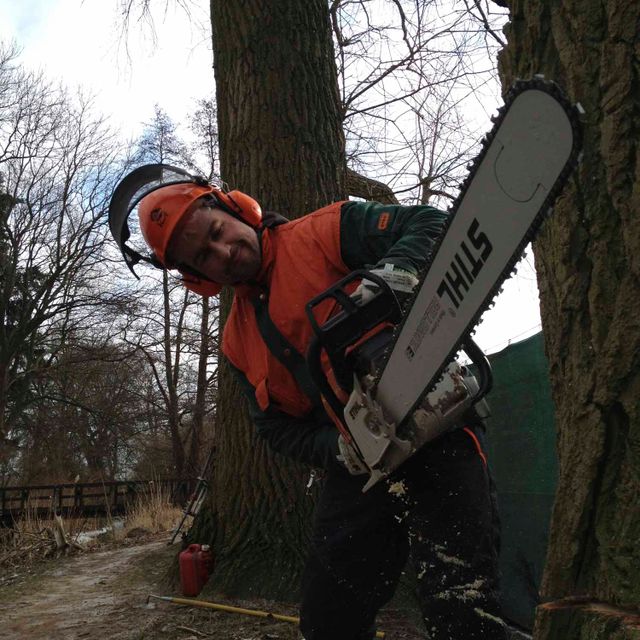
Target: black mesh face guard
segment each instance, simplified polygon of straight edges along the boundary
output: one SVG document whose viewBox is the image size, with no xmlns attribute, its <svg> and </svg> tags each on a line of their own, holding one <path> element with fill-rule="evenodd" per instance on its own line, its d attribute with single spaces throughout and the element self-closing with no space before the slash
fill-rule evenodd
<svg viewBox="0 0 640 640">
<path fill-rule="evenodd" d="M 110 231 L 121 251 L 127 265 L 134 275 L 139 278 L 133 267 L 142 260 L 159 268 L 165 268 L 153 255 L 143 255 L 126 244 L 131 235 L 128 223 L 129 216 L 142 198 L 159 188 L 174 184 L 193 183 L 205 186 L 209 183 L 203 178 L 194 176 L 179 168 L 163 164 L 148 164 L 135 169 L 122 179 L 116 188 L 110 201 L 108 214 Z"/>
</svg>

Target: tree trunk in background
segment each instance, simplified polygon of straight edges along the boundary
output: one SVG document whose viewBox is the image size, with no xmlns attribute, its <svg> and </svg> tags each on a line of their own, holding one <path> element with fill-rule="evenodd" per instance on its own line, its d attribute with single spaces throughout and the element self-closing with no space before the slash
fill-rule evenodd
<svg viewBox="0 0 640 640">
<path fill-rule="evenodd" d="M 516 78 L 541 73 L 559 83 L 585 110 L 584 161 L 558 203 L 553 217 L 545 226 L 535 246 L 545 339 L 557 416 L 560 475 L 552 521 L 547 563 L 542 586 L 542 599 L 548 602 L 537 609 L 535 639 L 638 638 L 638 617 L 631 616 L 640 603 L 640 366 L 640 167 L 638 125 L 640 121 L 639 61 L 640 41 L 640 3 L 623 0 L 510 0 L 511 21 L 507 29 L 508 43 L 499 60 L 504 89 Z"/>
<path fill-rule="evenodd" d="M 171 317 L 170 313 L 171 305 L 169 295 L 168 272 L 163 269 L 163 309 L 164 313 L 163 336 L 163 345 L 165 384 L 165 388 L 161 390 L 165 400 L 168 423 L 172 446 L 172 451 L 176 477 L 181 478 L 184 472 L 185 460 L 185 454 L 184 447 L 180 433 L 180 426 L 177 383 L 179 374 L 179 346 L 175 348 L 175 360 L 173 354 L 173 339 L 171 333 Z M 181 335 L 181 326 L 184 309 L 184 305 L 180 322 L 176 330 L 177 335 Z M 186 306 L 186 292 L 184 303 Z M 174 339 L 179 342 L 179 337 Z"/>
<path fill-rule="evenodd" d="M 201 473 L 200 465 L 204 462 L 205 452 L 200 452 L 203 441 L 206 409 L 205 405 L 208 373 L 207 366 L 211 352 L 209 334 L 210 297 L 202 297 L 201 305 L 200 342 L 199 346 L 196 394 L 192 422 L 191 437 L 189 447 L 189 454 L 186 466 L 186 471 L 189 476 L 196 477 Z"/>
<path fill-rule="evenodd" d="M 274 210 L 295 218 L 345 196 L 345 154 L 332 41 L 326 0 L 249 0 L 234 2 L 213 0 L 211 6 L 222 176 L 229 185 L 253 195 L 265 210 Z M 257 437 L 244 409 L 244 398 L 224 361 L 219 370 L 219 397 L 216 424 L 216 456 L 210 507 L 200 519 L 193 538 L 211 541 L 217 558 L 216 572 L 211 581 L 213 588 L 229 594 L 291 599 L 297 598 L 301 566 L 306 552 L 313 502 L 304 492 L 310 470 L 271 454 Z M 222 294 L 222 322 L 229 310 L 230 291 Z"/>
</svg>

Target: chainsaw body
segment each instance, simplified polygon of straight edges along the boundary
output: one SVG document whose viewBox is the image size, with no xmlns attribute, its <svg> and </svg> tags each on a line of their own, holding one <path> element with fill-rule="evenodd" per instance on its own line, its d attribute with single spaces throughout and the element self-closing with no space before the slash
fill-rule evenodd
<svg viewBox="0 0 640 640">
<path fill-rule="evenodd" d="M 338 427 L 369 471 L 370 477 L 364 488 L 364 492 L 382 478 L 389 475 L 426 443 L 432 441 L 450 430 L 490 415 L 484 397 L 491 388 L 492 378 L 489 364 L 481 350 L 469 339 L 462 348 L 478 370 L 478 379 L 473 375 L 468 367 L 453 361 L 445 369 L 437 384 L 424 395 L 412 413 L 399 424 L 395 423 L 376 400 L 376 381 L 380 367 L 391 344 L 393 326 L 401 317 L 400 303 L 385 281 L 366 271 L 355 271 L 312 300 L 307 307 L 315 335 L 307 359 L 312 378 L 331 408 Z M 350 284 L 361 279 L 374 280 L 379 287 L 374 297 L 363 304 L 346 293 Z M 312 310 L 330 297 L 340 310 L 322 326 L 318 325 Z M 323 351 L 327 353 L 339 391 L 333 387 L 323 369 L 321 355 Z M 340 400 L 346 393 L 348 397 L 346 403 Z"/>
</svg>

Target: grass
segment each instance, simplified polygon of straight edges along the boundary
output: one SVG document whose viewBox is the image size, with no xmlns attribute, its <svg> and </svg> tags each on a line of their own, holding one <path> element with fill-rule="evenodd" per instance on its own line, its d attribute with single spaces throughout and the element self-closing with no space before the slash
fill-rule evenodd
<svg viewBox="0 0 640 640">
<path fill-rule="evenodd" d="M 132 507 L 127 511 L 123 528 L 117 533 L 124 537 L 135 529 L 140 529 L 150 533 L 170 532 L 177 524 L 182 515 L 182 509 L 172 504 L 170 494 L 158 484 L 150 483 L 147 489 L 137 497 Z"/>
<path fill-rule="evenodd" d="M 14 522 L 13 528 L 0 528 L 0 586 L 13 583 L 17 578 L 21 578 L 30 573 L 38 566 L 62 553 L 57 548 L 54 537 L 54 518 L 44 518 L 38 515 L 36 509 L 27 509 L 20 521 Z M 81 532 L 98 526 L 96 518 L 65 519 L 64 524 L 67 540 L 74 541 Z M 72 545 L 64 551 L 70 551 L 75 550 Z"/>
</svg>

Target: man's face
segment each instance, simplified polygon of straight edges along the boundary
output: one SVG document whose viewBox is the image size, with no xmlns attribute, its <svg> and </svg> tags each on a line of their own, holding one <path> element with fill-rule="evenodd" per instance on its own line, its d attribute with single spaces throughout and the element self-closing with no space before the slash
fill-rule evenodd
<svg viewBox="0 0 640 640">
<path fill-rule="evenodd" d="M 248 282 L 256 276 L 261 266 L 261 253 L 257 234 L 253 228 L 218 208 L 199 206 L 188 218 L 171 242 L 171 258 L 173 262 L 191 267 L 213 281 L 220 284 L 236 284 Z"/>
</svg>

